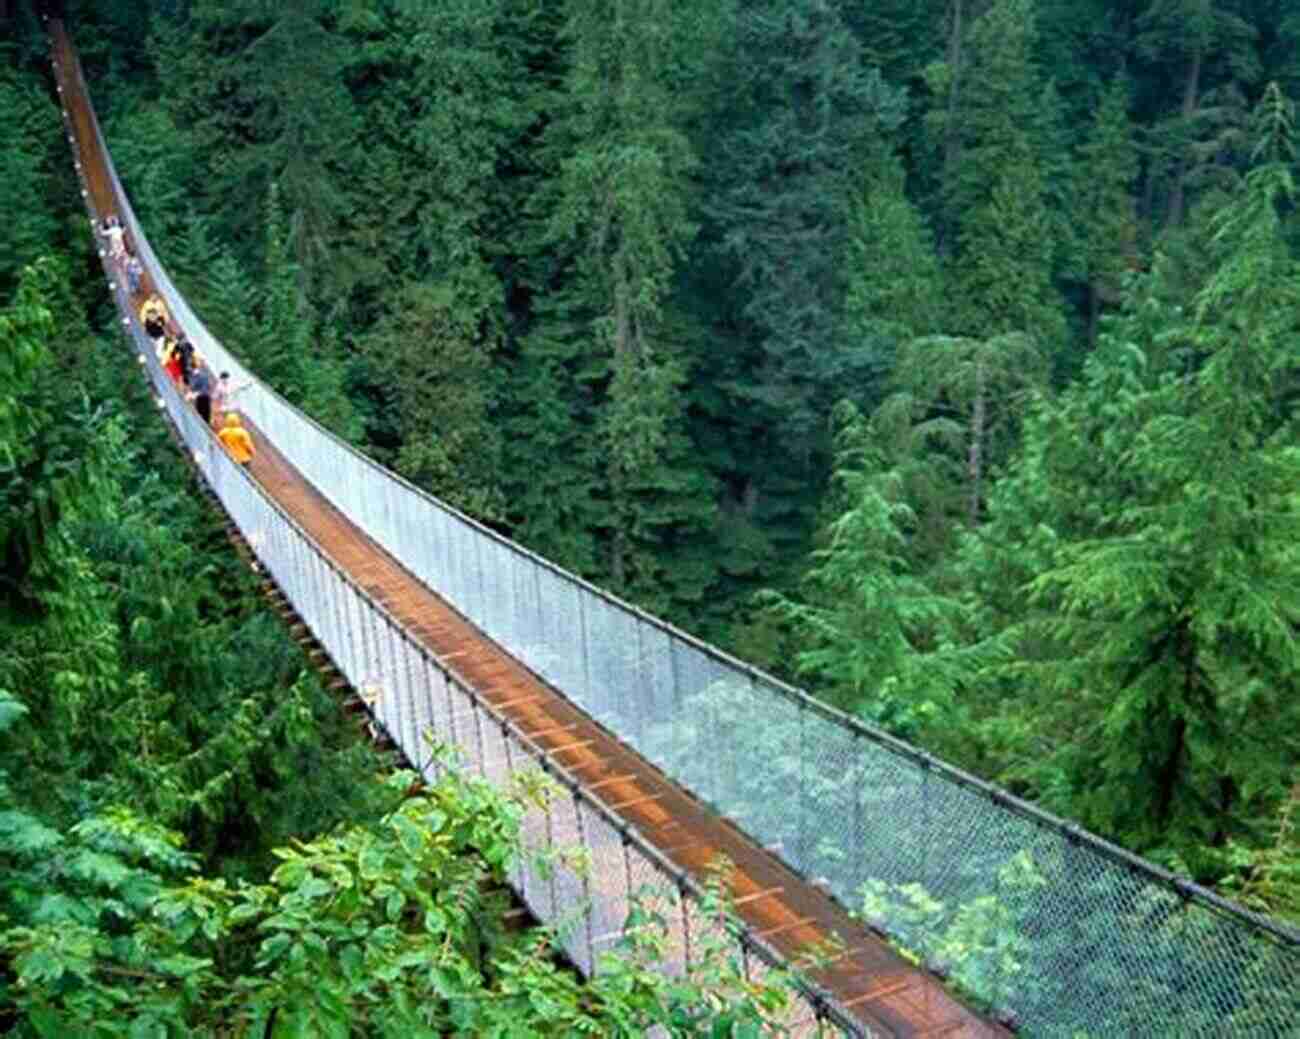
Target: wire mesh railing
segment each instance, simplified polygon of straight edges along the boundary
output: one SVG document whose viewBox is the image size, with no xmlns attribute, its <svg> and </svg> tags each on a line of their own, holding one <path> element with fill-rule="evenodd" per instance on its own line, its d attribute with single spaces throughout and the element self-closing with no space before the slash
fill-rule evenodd
<svg viewBox="0 0 1300 1039">
<path fill-rule="evenodd" d="M 822 885 L 984 1005 L 1008 1009 L 1029 1034 L 1068 1037 L 1128 1035 L 1282 1037 L 1300 1035 L 1300 936 L 1293 930 L 1246 911 L 827 706 L 573 576 L 419 490 L 337 439 L 264 386 L 208 333 L 156 260 L 113 173 L 123 217 L 168 306 L 213 365 L 252 381 L 238 405 L 327 499 L 488 636 L 595 719 L 805 877 Z"/>
<path fill-rule="evenodd" d="M 679 976 L 721 949 L 750 983 L 790 967 L 776 950 L 732 916 L 718 912 L 708 893 L 643 839 L 503 713 L 495 708 L 361 588 L 227 453 L 162 368 L 134 313 L 124 285 L 109 281 L 129 339 L 161 409 L 165 410 L 182 444 L 268 574 L 282 590 L 338 670 L 369 702 L 372 716 L 414 769 L 431 781 L 448 764 L 432 749 L 440 742 L 457 747 L 457 765 L 504 789 L 519 775 L 539 771 L 550 776 L 558 793 L 543 807 L 534 804 L 521 816 L 521 854 L 511 866 L 510 883 L 536 918 L 552 926 L 569 959 L 589 976 L 599 970 L 601 957 L 618 947 L 633 908 L 652 913 L 664 929 L 660 967 Z M 774 1021 L 797 1035 L 870 1037 L 871 1032 L 811 982 L 793 976 L 790 1002 L 774 1013 Z M 114 176 L 118 213 L 132 230 L 142 257 L 152 257 L 130 214 L 129 204 Z M 83 192 L 92 224 L 98 216 L 83 175 Z M 96 124 L 97 144 L 111 173 L 111 162 Z"/>
</svg>

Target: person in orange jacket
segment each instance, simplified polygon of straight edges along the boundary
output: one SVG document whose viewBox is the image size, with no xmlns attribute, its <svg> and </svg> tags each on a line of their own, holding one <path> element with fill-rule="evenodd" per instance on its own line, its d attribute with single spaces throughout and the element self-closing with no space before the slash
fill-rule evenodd
<svg viewBox="0 0 1300 1039">
<path fill-rule="evenodd" d="M 221 441 L 235 461 L 246 468 L 255 455 L 255 446 L 249 433 L 241 424 L 239 416 L 236 412 L 228 412 L 225 417 L 225 423 L 218 435 Z"/>
</svg>

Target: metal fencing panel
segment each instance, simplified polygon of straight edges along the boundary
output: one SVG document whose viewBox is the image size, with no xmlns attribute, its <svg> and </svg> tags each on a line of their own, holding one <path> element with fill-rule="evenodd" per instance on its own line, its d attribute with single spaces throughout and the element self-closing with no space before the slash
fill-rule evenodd
<svg viewBox="0 0 1300 1039">
<path fill-rule="evenodd" d="M 1292 1037 L 1300 1033 L 1300 938 L 1295 931 L 1244 911 L 871 727 L 831 709 L 560 569 L 410 485 L 338 440 L 264 386 L 204 328 L 158 262 L 113 171 L 120 214 L 169 307 L 213 366 L 250 383 L 236 403 L 334 505 L 491 638 L 623 740 L 810 880 L 815 880 L 987 1005 L 1009 1009 L 1031 1034 L 1075 1038 L 1119 1035 Z M 424 723 L 463 749 L 485 774 L 509 775 L 513 762 L 535 762 L 528 746 L 504 740 L 487 759 L 473 759 L 492 725 L 471 693 L 415 646 L 395 660 L 391 643 L 406 636 L 377 619 L 377 608 L 325 561 L 315 563 L 315 583 L 307 587 L 284 553 L 295 541 L 217 451 L 147 357 L 151 378 L 222 499 L 245 531 L 265 532 L 265 561 L 358 689 L 381 687 L 376 714 L 415 763 L 423 752 L 411 743 Z M 620 903 L 563 868 L 548 876 L 520 865 L 518 887 L 533 911 L 550 921 L 568 905 L 594 905 L 565 941 L 575 961 L 590 968 Z M 558 803 L 544 818 L 525 818 L 525 844 L 544 848 L 579 841 L 614 863 L 606 821 Z"/>
</svg>

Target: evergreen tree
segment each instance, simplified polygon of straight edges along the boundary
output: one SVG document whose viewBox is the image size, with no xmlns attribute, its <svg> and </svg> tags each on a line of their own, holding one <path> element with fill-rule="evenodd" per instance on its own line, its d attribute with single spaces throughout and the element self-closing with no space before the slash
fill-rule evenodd
<svg viewBox="0 0 1300 1039">
<path fill-rule="evenodd" d="M 1161 172 L 1168 183 L 1166 226 L 1180 227 L 1185 213 L 1188 178 L 1195 161 L 1193 155 L 1209 67 L 1219 62 L 1229 67 L 1234 76 L 1251 83 L 1258 74 L 1258 61 L 1253 51 L 1256 29 L 1233 9 L 1236 5 L 1215 0 L 1150 0 L 1136 21 L 1137 36 L 1135 42 L 1137 52 L 1148 59 L 1161 58 L 1178 63 L 1177 95 L 1181 98 L 1179 110 L 1165 121 Z"/>
<path fill-rule="evenodd" d="M 1260 160 L 1233 201 L 1214 217 L 1215 266 L 1185 313 L 1149 295 L 1088 363 L 1083 384 L 1033 423 L 1026 457 L 1045 487 L 1028 500 L 1048 510 L 1050 562 L 1031 583 L 1027 608 L 1044 612 L 1015 624 L 1029 678 L 1043 683 L 1056 711 L 1068 711 L 1075 732 L 1033 769 L 1036 784 L 1060 797 L 1091 826 L 1121 835 L 1147 849 L 1170 842 L 1204 871 L 1219 869 L 1200 845 L 1219 846 L 1277 803 L 1300 754 L 1292 738 L 1300 666 L 1294 635 L 1297 600 L 1300 459 L 1286 387 L 1297 371 L 1293 311 L 1300 275 L 1281 238 L 1279 208 L 1292 197 L 1289 107 L 1274 88 L 1260 111 Z M 1026 509 L 1024 498 L 1004 508 Z"/>
<path fill-rule="evenodd" d="M 983 338 L 936 336 L 913 340 L 900 358 L 896 373 L 900 386 L 912 401 L 922 401 L 926 415 L 943 417 L 961 430 L 968 522 L 978 523 L 985 495 L 985 481 L 990 467 L 1006 458 L 1026 401 L 1046 383 L 1045 358 L 1035 342 L 1021 332 Z"/>
<path fill-rule="evenodd" d="M 387 459 L 400 474 L 481 520 L 501 520 L 503 513 L 500 433 L 490 420 L 490 353 L 480 327 L 465 325 L 450 284 L 433 287 L 412 281 L 404 293 L 390 297 L 390 309 L 362 343 L 377 371 L 383 371 L 400 446 L 394 457 Z"/>
<path fill-rule="evenodd" d="M 202 47 L 171 45 L 176 64 L 164 70 L 163 80 L 172 95 L 178 121 L 195 127 L 206 167 L 205 195 L 215 201 L 224 230 L 232 240 L 257 238 L 256 210 L 246 200 L 261 197 L 277 183 L 285 216 L 285 245 L 307 289 L 323 297 L 347 288 L 355 279 L 350 253 L 336 255 L 336 244 L 349 224 L 352 206 L 342 186 L 346 161 L 356 136 L 356 111 L 344 80 L 347 57 L 343 40 L 334 29 L 339 0 L 293 0 L 272 6 L 253 0 L 230 4 L 200 0 L 177 13 L 170 34 L 202 40 Z"/>
<path fill-rule="evenodd" d="M 957 327 L 967 334 L 980 338 L 1014 332 L 1027 334 L 1045 351 L 1054 352 L 1063 338 L 1062 303 L 1052 283 L 1055 249 L 1052 221 L 1046 203 L 1046 185 L 1040 162 L 1041 148 L 1034 132 L 1053 117 L 1035 108 L 1042 97 L 1034 64 L 1035 29 L 1033 0 L 999 0 L 971 26 L 967 47 L 966 83 L 958 128 L 961 156 L 948 182 L 945 199 L 950 221 L 959 228 L 953 272 L 961 301 Z"/>
<path fill-rule="evenodd" d="M 49 142 L 58 140 L 59 123 L 57 110 L 31 85 L 9 71 L 14 52 L 8 46 L 0 48 L 0 139 L 7 142 L 0 156 L 0 206 L 7 215 L 0 230 L 0 298 L 7 297 L 16 285 L 22 267 L 35 261 L 55 234 L 56 223 L 47 199 L 51 178 L 43 160 Z"/>
<path fill-rule="evenodd" d="M 1078 150 L 1075 197 L 1075 225 L 1083 228 L 1081 268 L 1088 287 L 1089 341 L 1095 345 L 1103 305 L 1118 302 L 1125 273 L 1138 266 L 1137 220 L 1133 190 L 1137 174 L 1137 158 L 1127 112 L 1128 92 L 1125 82 L 1118 79 L 1108 88 L 1096 113 L 1090 135 Z"/>
<path fill-rule="evenodd" d="M 671 601 L 671 547 L 699 536 L 711 520 L 710 482 L 689 472 L 679 385 L 685 377 L 680 352 L 672 339 L 665 302 L 684 247 L 696 231 L 685 212 L 694 156 L 680 128 L 684 118 L 672 88 L 690 21 L 659 0 L 627 0 L 605 11 L 574 4 L 566 29 L 571 63 L 559 116 L 548 132 L 548 147 L 561 158 L 548 192 L 543 240 L 558 262 L 556 288 L 536 308 L 537 321 L 522 345 L 520 366 L 538 392 L 524 413 L 534 422 L 550 407 L 564 407 L 572 417 L 564 443 L 535 438 L 515 450 L 537 461 L 514 469 L 529 475 L 511 499 L 520 508 L 522 537 L 534 545 L 554 519 L 545 503 L 561 496 L 569 501 L 560 557 L 607 576 L 616 590 L 663 607 Z"/>
<path fill-rule="evenodd" d="M 902 115 L 900 94 L 862 71 L 859 46 L 845 28 L 837 5 L 825 0 L 806 0 L 794 6 L 769 2 L 747 5 L 739 12 L 729 131 L 717 144 L 720 155 L 713 171 L 723 185 L 716 201 L 721 252 L 733 266 L 752 375 L 734 389 L 738 397 L 779 443 L 781 452 L 803 460 L 825 445 L 824 416 L 829 398 L 842 392 L 844 367 L 852 360 L 843 335 L 844 285 L 843 271 L 853 187 L 849 172 L 862 157 L 861 144 L 869 134 L 887 134 L 897 127 Z"/>
<path fill-rule="evenodd" d="M 0 603 L 19 612 L 42 609 L 42 595 L 57 580 L 49 565 L 49 554 L 65 535 L 66 510 L 84 488 L 97 482 L 102 463 L 92 445 L 102 419 L 60 379 L 49 347 L 58 330 L 77 330 L 66 267 L 50 259 L 42 259 L 24 269 L 11 303 L 0 313 L 0 479 Z M 63 311 L 65 324 L 56 323 L 54 312 Z M 76 414 L 80 422 L 66 422 L 68 412 Z"/>
<path fill-rule="evenodd" d="M 696 208 L 702 235 L 689 260 L 680 299 L 694 326 L 687 341 L 693 360 L 689 398 L 695 449 L 723 485 L 717 555 L 726 579 L 723 594 L 730 600 L 760 584 L 784 584 L 809 548 L 830 459 L 829 411 L 840 396 L 867 401 L 878 387 L 881 346 L 846 312 L 850 279 L 856 272 L 849 239 L 861 168 L 874 144 L 888 151 L 903 114 L 902 94 L 867 69 L 838 2 L 811 0 L 807 3 L 723 5 L 723 32 L 706 60 L 707 102 L 692 126 L 698 149 L 711 158 L 703 168 Z"/>
<path fill-rule="evenodd" d="M 507 193 L 504 172 L 523 162 L 518 144 L 548 93 L 540 87 L 534 97 L 524 93 L 522 40 L 540 18 L 536 3 L 525 0 L 463 0 L 439 5 L 405 3 L 355 11 L 343 23 L 353 43 L 348 67 L 353 93 L 366 112 L 364 149 L 350 194 L 357 209 L 353 234 L 369 257 L 361 282 L 369 293 L 382 294 L 388 279 L 396 274 L 404 285 L 422 279 L 452 285 L 459 320 L 499 330 L 503 322 L 502 286 L 493 266 L 508 249 L 518 222 Z"/>
<path fill-rule="evenodd" d="M 891 372 L 901 344 L 921 336 L 938 333 L 944 326 L 949 304 L 931 233 L 906 195 L 904 166 L 887 146 L 875 147 L 864 165 L 862 196 L 854 205 L 850 234 L 846 310 L 848 335 L 858 340 L 865 369 L 853 382 L 861 386 L 879 383 Z"/>
<path fill-rule="evenodd" d="M 835 481 L 836 498 L 843 506 L 825 529 L 825 546 L 817 550 L 804 583 L 805 601 L 771 596 L 777 614 L 793 625 L 800 673 L 816 680 L 819 688 L 838 705 L 905 737 L 954 725 L 958 688 L 976 675 L 975 654 L 953 650 L 951 640 L 962 611 L 958 601 L 933 591 L 915 567 L 910 541 L 920 532 L 922 520 L 908 502 L 910 472 L 906 466 L 892 465 L 875 432 L 850 405 L 840 409 Z"/>
<path fill-rule="evenodd" d="M 844 7 L 844 19 L 860 41 L 864 60 L 869 66 L 879 68 L 888 82 L 911 86 L 920 84 L 925 67 L 943 50 L 945 29 L 951 0 L 877 0 L 870 4 L 849 4 Z"/>
</svg>

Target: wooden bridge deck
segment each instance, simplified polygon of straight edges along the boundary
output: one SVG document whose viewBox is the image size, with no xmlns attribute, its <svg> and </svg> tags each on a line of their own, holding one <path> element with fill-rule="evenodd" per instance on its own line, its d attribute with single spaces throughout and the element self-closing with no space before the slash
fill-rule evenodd
<svg viewBox="0 0 1300 1039">
<path fill-rule="evenodd" d="M 416 579 L 319 494 L 265 438 L 258 436 L 259 452 L 250 470 L 255 479 L 325 550 L 335 562 L 437 655 L 453 658 L 456 669 L 486 702 L 496 705 L 588 787 L 599 785 L 595 795 L 634 826 L 672 861 L 698 877 L 723 855 L 736 866 L 731 880 L 740 913 L 757 934 L 793 960 L 807 946 L 837 937 L 846 952 L 812 977 L 875 1034 L 912 1039 L 941 1036 L 959 1039 L 1008 1036 L 1009 1032 L 966 1009 L 932 976 L 909 963 L 832 901 L 683 790 L 504 651 Z M 61 25 L 51 22 L 59 78 L 88 187 L 98 212 L 117 211 L 102 155 L 96 154 L 88 99 L 79 90 L 74 72 L 76 55 Z"/>
</svg>

